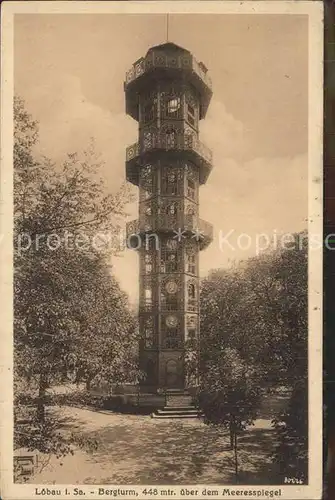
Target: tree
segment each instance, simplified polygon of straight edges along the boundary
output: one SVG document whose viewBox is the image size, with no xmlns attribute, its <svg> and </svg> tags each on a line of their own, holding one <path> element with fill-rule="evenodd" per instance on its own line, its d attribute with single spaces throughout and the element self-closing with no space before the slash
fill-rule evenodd
<svg viewBox="0 0 335 500">
<path fill-rule="evenodd" d="M 184 365 L 185 383 L 186 387 L 195 389 L 194 388 L 198 387 L 199 381 L 199 347 L 198 343 L 195 338 L 190 338 L 185 341 L 184 346 L 184 352 L 183 357 Z"/>
<path fill-rule="evenodd" d="M 69 359 L 75 360 L 87 380 L 100 369 L 108 372 L 109 376 L 117 380 L 131 370 L 136 373 L 136 355 L 137 327 L 126 297 L 110 272 L 109 257 L 117 252 L 120 224 L 126 213 L 124 209 L 132 197 L 124 185 L 115 193 L 107 193 L 99 174 L 102 165 L 92 147 L 82 154 L 71 153 L 61 166 L 45 158 L 36 161 L 34 151 L 38 146 L 38 131 L 36 123 L 26 110 L 23 100 L 16 97 L 14 104 L 14 270 L 14 383 L 16 420 L 21 419 L 26 400 L 23 391 L 35 391 L 37 396 L 34 400 L 37 410 L 29 419 L 31 425 L 21 430 L 16 426 L 15 443 L 17 447 L 34 447 L 58 454 L 68 451 L 58 433 L 59 422 L 53 421 L 45 411 L 46 389 L 63 375 L 69 364 Z"/>
<path fill-rule="evenodd" d="M 201 333 L 200 344 L 201 360 L 200 369 L 201 373 L 205 373 L 210 363 L 215 362 L 216 358 L 221 356 L 221 352 L 227 347 L 234 347 L 244 359 L 254 357 L 256 350 L 255 346 L 256 338 L 248 335 L 249 324 L 246 320 L 246 315 L 250 316 L 252 312 L 252 300 L 250 287 L 245 277 L 245 269 L 241 266 L 228 269 L 215 269 L 201 283 L 200 305 L 201 315 Z M 248 336 L 248 342 L 245 341 Z"/>
<path fill-rule="evenodd" d="M 120 289 L 118 283 L 107 274 L 103 268 L 94 272 L 94 280 L 90 282 L 82 298 L 82 302 L 86 304 L 86 309 L 80 311 L 81 330 L 75 337 L 75 346 L 73 350 L 74 358 L 74 367 L 77 373 L 77 381 L 84 380 L 88 390 L 93 379 L 98 376 L 115 384 L 121 384 L 127 382 L 133 382 L 140 374 L 138 369 L 137 348 L 139 337 L 136 318 L 128 306 L 128 298 Z"/>
<path fill-rule="evenodd" d="M 278 466 L 280 476 L 301 481 L 306 484 L 308 480 L 308 396 L 307 378 L 305 377 L 297 382 L 293 389 L 287 408 L 281 411 L 273 421 L 278 439 L 278 443 L 273 455 L 273 460 Z"/>
<path fill-rule="evenodd" d="M 228 346 L 236 348 L 241 356 L 263 372 L 264 383 L 269 382 L 271 386 L 282 385 L 291 387 L 297 377 L 307 370 L 307 240 L 303 233 L 294 236 L 294 242 L 289 249 L 275 249 L 242 263 L 238 266 L 227 270 L 215 270 L 202 282 L 201 291 L 201 355 L 203 369 L 206 369 L 207 361 L 213 360 L 222 347 Z"/>
<path fill-rule="evenodd" d="M 308 247 L 306 233 L 300 233 L 292 236 L 290 245 L 286 248 L 271 249 L 267 252 L 227 270 L 215 270 L 203 281 L 201 291 L 201 377 L 206 378 L 206 373 L 214 367 L 220 366 L 222 353 L 229 347 L 235 349 L 244 363 L 253 368 L 259 378 L 259 384 L 263 389 L 272 390 L 282 387 L 286 388 L 291 397 L 286 411 L 277 416 L 274 422 L 278 440 L 281 444 L 276 451 L 275 458 L 278 464 L 290 463 L 289 451 L 293 439 L 300 460 L 306 460 L 306 439 L 307 433 L 305 423 L 308 413 L 307 402 L 308 301 L 307 258 Z"/>
<path fill-rule="evenodd" d="M 236 482 L 238 482 L 239 471 L 238 464 L 238 436 L 247 426 L 252 424 L 257 416 L 257 412 L 261 399 L 262 392 L 259 384 L 259 380 L 253 367 L 248 366 L 241 357 L 236 349 L 229 348 L 225 348 L 218 356 L 215 364 L 211 364 L 209 369 L 206 374 L 202 378 L 199 399 L 199 405 L 204 414 L 205 422 L 210 425 L 219 426 L 229 429 L 230 435 L 230 442 L 231 448 L 234 452 L 235 472 Z"/>
</svg>

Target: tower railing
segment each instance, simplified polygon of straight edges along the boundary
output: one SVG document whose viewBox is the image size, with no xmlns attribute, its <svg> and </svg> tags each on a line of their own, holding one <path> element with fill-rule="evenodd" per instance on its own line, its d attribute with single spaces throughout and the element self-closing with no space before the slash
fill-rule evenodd
<svg viewBox="0 0 335 500">
<path fill-rule="evenodd" d="M 151 132 L 149 137 L 144 141 L 134 143 L 126 149 L 126 161 L 129 161 L 139 156 L 144 153 L 158 149 L 156 150 L 174 151 L 172 150 L 181 151 L 179 150 L 188 151 L 193 151 L 203 158 L 207 163 L 212 164 L 213 156 L 212 151 L 194 135 L 189 135 L 182 133 L 170 135 L 170 134 L 159 132 L 155 133 Z"/>
<path fill-rule="evenodd" d="M 198 227 L 200 234 L 202 234 L 206 236 L 211 240 L 213 239 L 213 225 L 206 221 L 202 219 L 198 219 Z"/>
<path fill-rule="evenodd" d="M 125 81 L 126 86 L 138 78 L 146 72 L 151 70 L 154 68 L 167 68 L 191 70 L 206 84 L 209 89 L 212 89 L 212 83 L 211 79 L 203 67 L 203 65 L 197 61 L 194 57 L 190 56 L 185 57 L 185 55 L 176 57 L 160 53 L 154 51 L 145 58 L 141 58 L 133 64 L 131 68 L 126 72 Z"/>
<path fill-rule="evenodd" d="M 192 63 L 192 68 L 195 73 L 203 80 L 210 89 L 212 89 L 212 81 L 208 74 L 206 73 L 202 67 L 202 66 L 194 57 Z"/>
<path fill-rule="evenodd" d="M 126 237 L 128 238 L 135 235 L 139 235 L 144 232 L 167 231 L 188 231 L 192 233 L 191 237 L 201 240 L 205 239 L 211 241 L 213 240 L 213 226 L 208 222 L 198 218 L 194 217 L 193 221 L 188 220 L 182 213 L 181 217 L 172 221 L 170 216 L 165 214 L 155 214 L 157 215 L 148 216 L 143 220 L 137 219 L 130 221 L 126 226 Z"/>
</svg>

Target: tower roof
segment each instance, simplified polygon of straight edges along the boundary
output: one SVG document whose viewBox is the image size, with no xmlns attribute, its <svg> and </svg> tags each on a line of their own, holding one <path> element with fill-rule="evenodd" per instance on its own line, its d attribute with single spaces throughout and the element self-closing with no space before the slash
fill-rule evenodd
<svg viewBox="0 0 335 500">
<path fill-rule="evenodd" d="M 181 51 L 190 54 L 190 51 L 172 42 L 168 42 L 161 44 L 151 47 L 147 52 L 147 54 L 154 50 L 158 50 L 177 51 Z"/>
</svg>

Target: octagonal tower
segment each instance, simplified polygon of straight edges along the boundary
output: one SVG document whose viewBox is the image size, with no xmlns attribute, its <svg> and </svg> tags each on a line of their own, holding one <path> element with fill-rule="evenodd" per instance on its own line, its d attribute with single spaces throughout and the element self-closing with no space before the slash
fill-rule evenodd
<svg viewBox="0 0 335 500">
<path fill-rule="evenodd" d="M 212 94 L 211 82 L 204 64 L 197 62 L 190 52 L 172 43 L 167 43 L 150 48 L 145 57 L 138 60 L 127 73 L 124 86 L 126 99 L 126 113 L 139 122 L 139 141 L 128 147 L 126 153 L 126 172 L 127 180 L 139 187 L 139 219 L 127 224 L 127 238 L 136 235 L 135 244 L 139 254 L 140 270 L 139 296 L 140 354 L 140 368 L 148 374 L 144 384 L 146 392 L 155 392 L 158 388 L 183 389 L 194 382 L 195 371 L 190 382 L 187 358 L 197 360 L 199 347 L 199 252 L 212 242 L 212 225 L 199 219 L 199 186 L 205 183 L 212 169 L 212 153 L 199 139 L 199 120 L 205 117 Z"/>
</svg>

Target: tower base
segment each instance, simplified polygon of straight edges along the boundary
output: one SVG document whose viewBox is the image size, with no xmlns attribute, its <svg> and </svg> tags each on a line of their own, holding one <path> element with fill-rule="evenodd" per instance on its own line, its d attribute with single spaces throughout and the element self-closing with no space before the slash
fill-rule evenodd
<svg viewBox="0 0 335 500">
<path fill-rule="evenodd" d="M 188 418 L 198 418 L 201 416 L 199 412 L 194 403 L 194 399 L 187 391 L 179 390 L 170 390 L 166 392 L 166 405 L 162 409 L 158 408 L 151 416 L 154 418 L 164 419 L 179 418 L 185 419 Z"/>
</svg>

